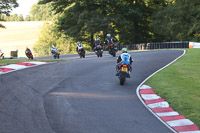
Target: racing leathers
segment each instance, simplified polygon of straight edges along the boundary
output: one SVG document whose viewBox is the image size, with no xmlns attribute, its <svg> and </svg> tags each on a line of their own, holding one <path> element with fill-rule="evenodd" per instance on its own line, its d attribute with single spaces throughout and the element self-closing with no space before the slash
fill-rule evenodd
<svg viewBox="0 0 200 133">
<path fill-rule="evenodd" d="M 128 66 L 128 77 L 130 77 L 130 73 L 132 70 L 132 66 L 131 66 L 133 61 L 131 55 L 127 53 L 123 53 L 117 58 L 117 62 L 118 64 L 116 66 L 117 73 L 116 76 L 118 76 L 119 72 L 120 67 L 119 69 L 119 67 L 124 64 Z"/>
</svg>

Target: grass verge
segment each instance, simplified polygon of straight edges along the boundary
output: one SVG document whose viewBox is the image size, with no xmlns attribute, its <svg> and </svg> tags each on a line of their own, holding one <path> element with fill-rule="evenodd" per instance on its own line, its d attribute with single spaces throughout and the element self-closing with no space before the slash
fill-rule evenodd
<svg viewBox="0 0 200 133">
<path fill-rule="evenodd" d="M 200 49 L 186 49 L 186 55 L 181 58 L 177 61 L 165 69 L 161 71 L 148 80 L 145 84 L 151 86 L 156 93 L 158 95 L 165 99 L 175 111 L 179 112 L 179 114 L 183 115 L 187 118 L 191 120 L 199 127 L 200 127 Z"/>
<path fill-rule="evenodd" d="M 0 60 L 0 66 L 11 64 L 19 63 L 24 62 L 37 61 L 42 61 L 51 62 L 64 61 L 70 61 L 70 59 L 60 59 L 46 60 L 24 60 L 10 59 L 6 59 L 4 60 Z"/>
</svg>

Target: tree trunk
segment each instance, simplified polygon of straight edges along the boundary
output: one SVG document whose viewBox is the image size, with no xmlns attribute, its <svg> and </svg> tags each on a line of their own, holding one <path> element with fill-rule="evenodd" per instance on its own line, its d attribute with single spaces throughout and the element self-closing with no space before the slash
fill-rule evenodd
<svg viewBox="0 0 200 133">
<path fill-rule="evenodd" d="M 91 47 L 93 48 L 94 47 L 93 42 L 94 44 L 94 35 L 95 34 L 91 33 Z"/>
</svg>

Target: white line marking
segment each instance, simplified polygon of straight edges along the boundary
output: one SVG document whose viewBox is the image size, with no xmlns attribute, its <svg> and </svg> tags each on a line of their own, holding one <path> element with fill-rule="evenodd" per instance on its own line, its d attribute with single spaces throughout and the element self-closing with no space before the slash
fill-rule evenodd
<svg viewBox="0 0 200 133">
<path fill-rule="evenodd" d="M 179 120 L 167 121 L 166 123 L 173 127 L 178 126 L 192 125 L 194 124 L 191 120 L 187 119 L 181 119 Z"/>
</svg>

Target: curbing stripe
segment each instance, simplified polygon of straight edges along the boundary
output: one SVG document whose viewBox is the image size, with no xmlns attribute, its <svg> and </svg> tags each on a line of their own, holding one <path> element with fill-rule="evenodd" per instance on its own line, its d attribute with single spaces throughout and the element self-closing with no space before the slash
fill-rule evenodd
<svg viewBox="0 0 200 133">
<path fill-rule="evenodd" d="M 160 113 L 156 113 L 159 117 L 166 116 L 175 116 L 179 115 L 179 113 L 174 111 L 175 112 L 170 112 Z"/>
<path fill-rule="evenodd" d="M 28 66 L 33 66 L 37 64 L 27 63 L 17 63 L 17 65 L 21 65 Z"/>
<path fill-rule="evenodd" d="M 157 99 L 155 100 L 145 100 L 146 105 L 147 104 L 151 104 L 155 103 L 164 102 L 166 100 L 162 99 Z"/>
<path fill-rule="evenodd" d="M 31 61 L 33 62 L 23 62 L 25 63 L 29 63 L 38 65 L 47 64 L 48 62 L 35 61 Z"/>
<path fill-rule="evenodd" d="M 182 55 L 181 55 L 177 58 L 165 66 L 161 68 L 149 76 L 143 81 L 140 83 L 136 90 L 136 93 L 139 99 L 146 108 L 159 120 L 172 131 L 172 132 L 177 133 L 177 131 L 181 132 L 186 131 L 196 131 L 198 130 L 199 132 L 199 128 L 195 125 L 189 125 L 176 127 L 172 127 L 167 124 L 165 120 L 164 122 L 161 118 L 168 118 L 166 117 L 160 117 L 152 110 L 145 104 L 144 100 L 146 100 L 145 98 L 143 101 L 142 96 L 142 94 L 141 96 L 139 92 L 141 87 L 141 89 L 144 89 L 147 87 L 143 85 L 145 84 L 144 83 L 153 76 L 157 73 L 161 71 L 170 65 L 175 62 L 180 58 L 185 55 L 186 51 L 187 50 L 182 50 L 180 51 L 184 51 Z M 147 88 L 149 89 L 152 87 Z M 194 129 L 196 130 L 193 130 Z"/>
<path fill-rule="evenodd" d="M 191 120 L 187 119 L 181 119 L 179 120 L 167 121 L 166 123 L 170 125 L 171 127 L 180 126 L 190 125 L 194 125 L 194 124 Z"/>
<path fill-rule="evenodd" d="M 155 95 L 157 94 L 143 94 L 141 95 L 144 100 L 151 100 L 160 99 L 162 97 Z"/>
<path fill-rule="evenodd" d="M 143 85 L 139 88 L 142 89 L 151 89 L 151 87 L 146 85 Z"/>
<path fill-rule="evenodd" d="M 141 91 L 140 89 L 140 94 L 155 94 L 155 92 L 151 89 L 142 89 Z"/>
<path fill-rule="evenodd" d="M 187 119 L 182 115 L 179 115 L 175 116 L 167 116 L 159 117 L 164 121 L 169 121 L 183 119 Z"/>
<path fill-rule="evenodd" d="M 179 132 L 192 131 L 199 131 L 199 128 L 194 124 L 192 125 L 178 126 L 172 128 Z"/>
<path fill-rule="evenodd" d="M 26 66 L 18 65 L 14 64 L 10 64 L 10 65 L 5 66 L 2 68 L 8 68 L 16 70 L 18 70 L 23 69 L 28 67 Z"/>
<path fill-rule="evenodd" d="M 166 107 L 162 108 L 153 108 L 152 110 L 156 113 L 170 112 L 174 112 L 174 110 L 170 107 L 164 108 Z"/>
<path fill-rule="evenodd" d="M 40 65 L 43 65 L 49 63 L 49 62 L 34 61 L 30 62 L 26 62 L 13 64 L 12 64 L 4 66 L 1 66 L 0 69 L 0 75 L 6 74 L 7 73 L 12 72 L 23 69 L 33 67 Z"/>
<path fill-rule="evenodd" d="M 185 132 L 178 132 L 181 133 L 200 133 L 200 131 L 187 131 Z"/>
<path fill-rule="evenodd" d="M 0 72 L 3 73 L 15 70 L 13 69 L 0 67 Z"/>
<path fill-rule="evenodd" d="M 163 108 L 161 107 L 165 108 L 170 106 L 169 105 L 168 102 L 164 102 L 166 101 L 162 102 L 151 104 L 146 105 L 151 108 Z"/>
</svg>

